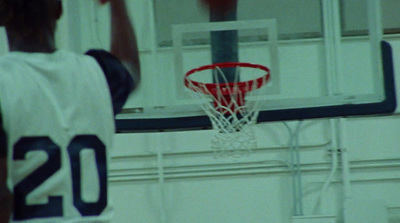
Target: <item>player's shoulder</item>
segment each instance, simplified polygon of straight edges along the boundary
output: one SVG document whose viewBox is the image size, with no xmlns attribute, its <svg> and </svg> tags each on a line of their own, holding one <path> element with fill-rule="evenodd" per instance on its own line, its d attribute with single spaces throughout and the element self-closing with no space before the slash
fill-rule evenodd
<svg viewBox="0 0 400 223">
<path fill-rule="evenodd" d="M 68 60 L 72 60 L 80 62 L 86 62 L 90 61 L 93 62 L 93 58 L 85 54 L 79 54 L 74 52 L 63 50 L 59 50 L 58 53 L 58 59 Z"/>
<path fill-rule="evenodd" d="M 4 66 L 9 67 L 11 65 L 15 64 L 19 62 L 19 58 L 17 54 L 13 53 L 7 53 L 7 54 L 0 56 L 0 64 L 3 66 L 0 66 L 0 68 L 3 68 Z"/>
<path fill-rule="evenodd" d="M 125 78 L 125 76 L 130 76 L 129 72 L 127 71 L 125 67 L 120 60 L 120 59 L 115 56 L 109 52 L 104 50 L 93 49 L 95 50 L 90 50 L 85 53 L 86 56 L 89 56 L 93 58 L 99 65 L 102 69 L 107 78 L 107 79 L 114 75 L 114 77 L 119 76 Z"/>
<path fill-rule="evenodd" d="M 119 59 L 109 52 L 105 50 L 99 49 L 90 49 L 92 50 L 88 50 L 85 54 L 85 56 L 89 56 L 93 58 L 103 67 L 104 64 L 111 63 L 116 64 L 120 64 L 121 62 Z"/>
<path fill-rule="evenodd" d="M 4 76 L 4 75 L 13 73 L 13 71 L 22 69 L 21 63 L 22 61 L 18 55 L 9 53 L 2 56 L 0 56 L 0 76 Z"/>
<path fill-rule="evenodd" d="M 73 67 L 79 68 L 79 69 L 83 71 L 84 70 L 88 71 L 89 70 L 93 71 L 94 70 L 98 70 L 99 66 L 98 61 L 97 63 L 96 59 L 89 55 L 76 53 L 71 51 L 59 50 L 57 55 L 56 55 L 54 59 L 58 62 L 58 65 L 62 66 L 66 69 Z M 93 72 L 96 73 L 98 72 Z"/>
<path fill-rule="evenodd" d="M 2 56 L 0 56 L 0 64 L 3 65 L 13 65 L 17 64 L 20 66 L 25 63 L 39 64 L 42 62 L 51 62 L 64 61 L 69 59 L 76 60 L 84 60 L 86 56 L 84 55 L 77 54 L 73 52 L 62 50 L 58 50 L 53 53 L 38 53 L 16 52 L 11 52 L 6 54 Z"/>
</svg>

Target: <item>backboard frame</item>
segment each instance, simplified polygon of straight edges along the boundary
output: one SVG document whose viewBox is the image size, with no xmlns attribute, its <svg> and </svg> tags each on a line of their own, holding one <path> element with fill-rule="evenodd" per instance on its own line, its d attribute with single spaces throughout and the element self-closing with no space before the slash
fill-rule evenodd
<svg viewBox="0 0 400 223">
<path fill-rule="evenodd" d="M 365 116 L 378 115 L 385 115 L 393 113 L 396 109 L 397 103 L 395 85 L 395 76 L 393 64 L 393 55 L 391 45 L 385 41 L 381 41 L 381 56 L 384 90 L 384 98 L 371 103 L 353 103 L 338 105 L 319 106 L 304 108 L 295 108 L 268 110 L 261 111 L 257 119 L 257 123 L 297 120 L 328 118 Z M 204 114 L 191 113 L 191 116 L 182 116 L 178 115 L 173 117 L 145 118 L 139 116 L 137 119 L 131 117 L 127 118 L 122 115 L 116 120 L 117 132 L 137 132 L 160 131 L 175 131 L 211 129 L 211 123 L 208 117 Z"/>
</svg>

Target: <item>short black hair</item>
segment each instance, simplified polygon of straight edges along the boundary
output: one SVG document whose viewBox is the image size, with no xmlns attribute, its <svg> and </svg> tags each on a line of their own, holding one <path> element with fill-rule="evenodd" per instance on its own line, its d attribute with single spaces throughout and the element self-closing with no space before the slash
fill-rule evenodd
<svg viewBox="0 0 400 223">
<path fill-rule="evenodd" d="M 28 37 L 36 34 L 44 30 L 49 30 L 53 31 L 56 18 L 56 4 L 61 0 L 0 0 L 0 24 L 7 27 L 7 28 L 19 33 L 21 35 Z"/>
</svg>

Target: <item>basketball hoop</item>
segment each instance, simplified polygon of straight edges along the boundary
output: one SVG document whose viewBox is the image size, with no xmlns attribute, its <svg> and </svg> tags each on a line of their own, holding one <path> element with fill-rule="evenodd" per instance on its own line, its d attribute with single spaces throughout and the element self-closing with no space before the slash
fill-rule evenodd
<svg viewBox="0 0 400 223">
<path fill-rule="evenodd" d="M 257 96 L 260 92 L 260 88 L 267 84 L 270 79 L 270 70 L 266 67 L 261 65 L 246 63 L 231 62 L 229 63 L 221 63 L 203 66 L 189 71 L 184 78 L 184 83 L 187 88 L 191 90 L 193 99 L 201 101 L 202 108 L 210 118 L 212 126 L 216 133 L 211 141 L 212 146 L 219 156 L 240 156 L 247 153 L 250 153 L 252 149 L 256 147 L 256 139 L 252 127 L 256 123 L 260 108 L 260 97 L 254 97 L 253 100 L 246 100 L 246 96 Z M 211 70 L 211 74 L 216 83 L 209 83 L 195 80 L 194 74 L 202 74 L 206 73 Z M 234 77 L 227 77 L 227 74 L 222 71 L 226 68 L 235 68 Z M 243 81 L 239 81 L 242 72 L 254 79 Z M 218 80 L 224 81 L 218 84 Z M 228 81 L 228 79 L 233 79 L 233 81 Z"/>
</svg>

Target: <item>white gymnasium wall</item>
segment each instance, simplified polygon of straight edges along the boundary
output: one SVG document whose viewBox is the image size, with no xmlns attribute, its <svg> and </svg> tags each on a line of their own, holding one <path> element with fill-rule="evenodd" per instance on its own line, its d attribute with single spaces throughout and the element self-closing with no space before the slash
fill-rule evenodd
<svg viewBox="0 0 400 223">
<path fill-rule="evenodd" d="M 210 131 L 116 134 L 110 173 L 111 190 L 116 208 L 114 223 L 129 222 L 158 223 L 266 223 L 289 223 L 293 212 L 292 180 L 288 163 L 290 159 L 288 148 L 289 132 L 282 123 L 270 123 L 257 126 L 258 147 L 251 156 L 238 158 L 214 158 L 208 140 L 213 135 Z M 336 222 L 344 222 L 344 213 L 349 210 L 357 220 L 344 223 L 375 222 L 400 223 L 400 138 L 400 114 L 390 116 L 341 119 L 342 137 L 340 152 L 348 156 L 350 163 L 350 171 L 343 182 L 341 162 L 333 169 L 332 156 L 328 153 L 333 149 L 339 149 L 334 121 L 326 120 L 305 121 L 301 126 L 300 140 L 304 210 L 305 215 L 323 215 L 336 216 Z M 171 83 L 168 74 L 174 73 L 171 48 L 160 49 L 159 54 L 155 54 L 154 39 L 149 20 L 149 7 L 145 0 L 135 0 L 135 6 L 130 9 L 137 29 L 144 75 L 143 85 L 132 97 L 129 103 L 140 106 L 168 103 L 169 89 L 159 87 L 161 83 Z M 80 1 L 70 0 L 66 6 L 66 13 L 59 25 L 57 39 L 60 47 L 82 53 L 91 48 L 108 47 L 107 26 L 99 25 L 107 23 L 106 17 L 96 17 L 95 13 L 107 13 L 107 7 L 96 11 L 93 1 Z M 395 70 L 400 71 L 400 36 L 386 37 L 394 48 Z M 322 188 L 330 172 L 333 176 L 330 186 L 322 195 L 321 206 L 315 207 Z M 4 33 L 1 33 L 0 50 L 2 54 L 7 52 Z M 397 71 L 396 87 L 400 89 L 400 75 Z M 303 46 L 301 41 L 283 46 Z M 290 122 L 289 126 L 294 129 L 298 122 Z M 345 200 L 351 206 L 343 206 Z M 314 70 L 322 69 L 315 64 Z M 154 66 L 155 57 L 159 63 Z M 384 212 L 378 212 L 380 206 Z M 361 212 L 357 207 L 364 207 Z"/>
<path fill-rule="evenodd" d="M 113 193 L 116 198 L 117 211 L 114 222 L 135 222 L 128 219 L 133 219 L 137 222 L 255 222 L 288 222 L 292 213 L 292 188 L 289 168 L 286 163 L 289 159 L 287 143 L 289 136 L 281 123 L 258 125 L 258 137 L 263 137 L 258 149 L 250 157 L 234 158 L 222 158 L 214 159 L 207 142 L 212 133 L 205 131 L 193 132 L 132 134 L 120 134 L 116 136 L 111 176 L 111 182 Z M 400 129 L 398 116 L 343 120 L 344 138 L 343 147 L 348 153 L 351 168 L 349 177 L 351 189 L 347 196 L 357 203 L 349 208 L 354 208 L 369 202 L 375 203 L 380 200 L 391 223 L 399 222 L 399 164 L 400 158 L 398 133 Z M 344 196 L 340 164 L 334 173 L 331 186 L 324 192 L 320 209 L 314 210 L 322 187 L 331 169 L 331 156 L 327 156 L 327 150 L 335 147 L 335 140 L 329 127 L 330 121 L 307 121 L 303 123 L 300 138 L 302 167 L 303 171 L 304 215 L 319 214 L 337 216 L 337 222 L 343 222 L 343 206 Z M 378 214 L 375 209 L 364 209 L 357 222 L 385 222 L 383 218 L 378 221 L 364 221 Z M 296 123 L 290 123 L 293 128 Z"/>
</svg>

